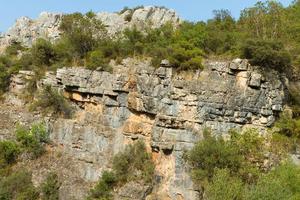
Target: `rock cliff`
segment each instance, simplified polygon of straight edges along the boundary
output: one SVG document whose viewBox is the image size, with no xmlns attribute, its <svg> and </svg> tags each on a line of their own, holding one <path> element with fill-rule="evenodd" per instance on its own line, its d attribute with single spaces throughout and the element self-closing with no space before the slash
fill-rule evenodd
<svg viewBox="0 0 300 200">
<path fill-rule="evenodd" d="M 264 130 L 273 124 L 275 119 L 283 108 L 285 98 L 284 85 L 279 74 L 274 71 L 264 73 L 259 67 L 251 66 L 246 60 L 236 59 L 231 62 L 206 62 L 205 70 L 194 73 L 177 73 L 166 65 L 156 68 L 152 67 L 148 60 L 140 61 L 132 59 L 124 59 L 121 64 L 112 63 L 113 73 L 98 71 L 92 71 L 82 68 L 59 68 L 56 73 L 49 72 L 39 85 L 50 85 L 61 91 L 77 108 L 75 115 L 72 119 L 47 119 L 51 133 L 51 139 L 63 155 L 71 159 L 72 169 L 67 167 L 63 168 L 66 174 L 70 174 L 70 170 L 76 172 L 76 179 L 71 175 L 65 178 L 61 195 L 61 199 L 69 199 L 76 188 L 80 191 L 77 199 L 82 198 L 87 191 L 74 180 L 82 180 L 83 185 L 91 184 L 97 180 L 103 170 L 111 167 L 111 158 L 128 144 L 141 140 L 145 141 L 148 149 L 151 153 L 156 166 L 156 181 L 151 195 L 148 195 L 146 199 L 176 199 L 195 200 L 199 194 L 194 188 L 186 165 L 182 157 L 184 151 L 193 147 L 194 143 L 202 138 L 202 131 L 206 128 L 211 128 L 215 134 L 225 134 L 231 128 L 243 129 L 248 127 L 252 127 Z M 118 199 L 142 199 L 141 194 L 145 189 L 137 186 L 135 191 L 131 191 L 130 186 L 126 185 L 118 193 Z M 22 76 L 31 76 L 27 71 L 12 77 L 11 92 L 15 94 L 21 92 L 24 85 Z M 41 169 L 37 168 L 33 173 L 38 177 Z"/>
<path fill-rule="evenodd" d="M 105 26 L 107 30 L 109 36 L 113 36 L 127 28 L 136 27 L 140 30 L 142 30 L 146 27 L 154 28 L 158 28 L 167 23 L 171 23 L 175 26 L 179 24 L 181 20 L 174 10 L 170 10 L 165 8 L 161 8 L 152 6 L 148 6 L 135 9 L 129 9 L 122 13 L 112 13 L 102 12 L 96 13 L 96 18 L 100 20 Z M 43 38 L 48 39 L 53 42 L 58 39 L 60 36 L 59 26 L 61 22 L 63 14 L 59 14 L 44 12 L 43 11 L 37 19 L 31 19 L 27 17 L 23 17 L 19 18 L 16 22 L 7 32 L 0 35 L 0 52 L 4 50 L 7 46 L 14 42 L 20 42 L 26 46 L 31 46 L 37 38 Z"/>
</svg>

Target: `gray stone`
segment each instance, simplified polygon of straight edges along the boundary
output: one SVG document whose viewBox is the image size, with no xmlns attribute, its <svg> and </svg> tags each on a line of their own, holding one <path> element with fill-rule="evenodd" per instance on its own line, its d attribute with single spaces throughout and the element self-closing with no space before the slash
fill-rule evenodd
<svg viewBox="0 0 300 200">
<path fill-rule="evenodd" d="M 256 87 L 254 88 L 260 87 L 261 83 L 261 81 L 262 75 L 257 73 L 252 73 L 251 76 L 249 84 L 250 87 Z"/>
</svg>

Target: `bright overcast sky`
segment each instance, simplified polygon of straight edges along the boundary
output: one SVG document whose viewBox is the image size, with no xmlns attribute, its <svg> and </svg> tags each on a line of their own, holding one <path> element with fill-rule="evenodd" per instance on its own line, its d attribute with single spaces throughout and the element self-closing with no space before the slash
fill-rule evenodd
<svg viewBox="0 0 300 200">
<path fill-rule="evenodd" d="M 124 6 L 133 7 L 139 5 L 153 5 L 164 6 L 176 10 L 180 16 L 184 19 L 192 21 L 205 20 L 212 17 L 212 11 L 218 9 L 226 9 L 230 10 L 233 16 L 237 18 L 241 10 L 254 4 L 258 1 L 252 0 L 0 0 L 1 5 L 0 8 L 0 32 L 5 32 L 14 22 L 18 18 L 22 16 L 27 16 L 33 18 L 35 18 L 43 11 L 68 13 L 77 11 L 86 13 L 85 12 L 92 10 L 96 12 L 101 11 L 107 11 L 112 12 L 121 10 Z M 293 0 L 280 0 L 281 3 L 286 6 L 290 4 Z"/>
</svg>

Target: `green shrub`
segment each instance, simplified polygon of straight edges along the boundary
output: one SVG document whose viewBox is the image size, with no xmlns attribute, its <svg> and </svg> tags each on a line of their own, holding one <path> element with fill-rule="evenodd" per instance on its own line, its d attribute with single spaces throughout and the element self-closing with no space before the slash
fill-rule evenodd
<svg viewBox="0 0 300 200">
<path fill-rule="evenodd" d="M 16 133 L 17 141 L 20 142 L 21 146 L 27 153 L 31 154 L 33 158 L 35 158 L 41 155 L 45 152 L 44 145 L 44 144 L 49 142 L 49 133 L 48 133 L 44 124 L 33 124 L 29 130 L 28 128 L 21 126 L 17 126 Z"/>
<path fill-rule="evenodd" d="M 280 166 L 266 175 L 262 174 L 258 181 L 256 185 L 250 187 L 246 195 L 245 199 L 250 200 L 255 200 L 259 199 L 270 200 L 295 199 L 299 199 L 300 195 L 300 169 L 299 167 L 289 163 L 287 163 Z"/>
<path fill-rule="evenodd" d="M 58 179 L 58 175 L 55 173 L 49 173 L 45 181 L 42 185 L 41 187 L 42 197 L 43 200 L 59 200 L 59 189 L 61 185 L 61 184 Z"/>
<path fill-rule="evenodd" d="M 6 47 L 5 52 L 6 55 L 11 56 L 17 56 L 19 51 L 21 51 L 25 50 L 25 49 L 20 42 L 13 42 L 10 46 Z"/>
<path fill-rule="evenodd" d="M 214 174 L 216 169 L 229 169 L 231 173 L 237 173 L 240 168 L 241 168 L 243 159 L 242 155 L 240 155 L 237 148 L 228 142 L 224 141 L 224 139 L 220 137 L 215 137 L 211 135 L 210 131 L 206 130 L 204 133 L 204 140 L 199 142 L 194 146 L 192 150 L 188 152 L 185 156 L 185 158 L 192 169 L 192 177 L 197 183 L 204 184 L 208 181 L 210 181 Z"/>
<path fill-rule="evenodd" d="M 88 56 L 87 64 L 87 68 L 94 70 L 93 69 L 101 68 L 101 70 L 106 71 L 112 71 L 111 67 L 109 66 L 107 58 L 105 58 L 104 53 L 100 50 L 97 50 L 90 52 Z"/>
<path fill-rule="evenodd" d="M 227 169 L 217 169 L 211 181 L 208 185 L 207 187 L 207 191 L 205 192 L 205 196 L 210 200 L 240 200 L 244 199 L 244 192 L 245 188 L 243 183 L 242 180 L 237 177 L 232 177 L 229 170 Z"/>
<path fill-rule="evenodd" d="M 70 106 L 63 96 L 56 90 L 47 85 L 43 89 L 39 95 L 38 94 L 37 99 L 32 105 L 32 109 L 35 110 L 39 108 L 45 113 L 43 114 L 52 113 L 55 115 L 67 117 L 71 117 L 72 110 Z"/>
<path fill-rule="evenodd" d="M 154 174 L 154 165 L 152 161 L 149 153 L 147 153 L 146 148 L 144 142 L 139 141 L 134 144 L 127 146 L 123 152 L 121 152 L 114 156 L 113 161 L 112 172 L 104 171 L 101 178 L 95 188 L 90 191 L 89 199 L 99 199 L 108 200 L 112 199 L 112 190 L 116 187 L 121 186 L 131 181 L 135 181 L 142 182 L 146 184 L 151 184 L 153 180 Z"/>
<path fill-rule="evenodd" d="M 242 57 L 249 59 L 250 63 L 253 65 L 257 65 L 278 70 L 279 71 L 284 71 L 288 69 L 286 68 L 289 68 L 291 64 L 291 60 L 290 56 L 288 52 L 284 50 L 284 48 L 282 44 L 278 42 L 262 40 L 248 40 L 242 48 Z"/>
<path fill-rule="evenodd" d="M 275 126 L 279 129 L 279 133 L 288 137 L 295 138 L 300 138 L 300 119 L 294 118 L 288 113 L 283 112 L 278 120 L 276 121 Z"/>
<path fill-rule="evenodd" d="M 32 180 L 31 182 L 32 177 L 30 173 L 26 171 L 22 170 L 21 171 L 15 172 L 6 177 L 3 177 L 0 181 L 0 199 L 3 200 L 9 200 L 13 199 L 22 200 L 35 200 L 39 199 L 39 194 L 37 190 L 33 185 Z"/>
<path fill-rule="evenodd" d="M 104 171 L 100 180 L 95 187 L 95 188 L 90 191 L 90 194 L 88 198 L 90 200 L 94 199 L 109 200 L 113 198 L 111 191 L 112 193 L 113 189 L 117 182 L 117 178 L 115 177 L 114 173 L 106 171 Z"/>
<path fill-rule="evenodd" d="M 133 145 L 128 145 L 124 151 L 125 152 L 121 152 L 114 156 L 113 163 L 113 170 L 119 182 L 124 183 L 134 180 L 142 180 L 146 183 L 151 183 L 153 177 L 154 171 L 154 165 L 149 154 L 148 152 L 147 154 L 146 148 L 144 143 L 140 141 L 139 141 Z"/>
<path fill-rule="evenodd" d="M 67 43 L 70 47 L 68 49 L 73 51 L 71 53 L 73 58 L 84 58 L 88 52 L 93 50 L 97 46 L 97 42 L 100 37 L 104 37 L 106 32 L 101 22 L 95 18 L 95 15 L 86 17 L 80 13 L 73 13 L 75 14 L 63 15 L 62 21 L 60 25 L 60 30 L 63 32 L 62 39 L 68 41 Z"/>
<path fill-rule="evenodd" d="M 20 151 L 19 147 L 15 142 L 9 141 L 0 141 L 0 166 L 2 165 L 6 166 L 5 165 L 11 164 L 15 162 L 17 158 L 20 153 Z"/>
<path fill-rule="evenodd" d="M 32 45 L 31 51 L 33 62 L 34 65 L 39 67 L 44 65 L 46 66 L 50 66 L 55 60 L 55 53 L 52 45 L 51 42 L 44 39 L 38 39 L 33 46 Z"/>
</svg>

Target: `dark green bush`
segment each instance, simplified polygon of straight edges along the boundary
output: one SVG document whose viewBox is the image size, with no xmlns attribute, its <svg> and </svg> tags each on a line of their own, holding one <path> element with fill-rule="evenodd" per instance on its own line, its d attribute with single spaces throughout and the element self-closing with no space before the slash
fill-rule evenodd
<svg viewBox="0 0 300 200">
<path fill-rule="evenodd" d="M 0 141 L 0 166 L 3 165 L 7 165 L 11 164 L 15 162 L 17 158 L 20 153 L 20 151 L 19 147 L 15 142 L 11 141 Z"/>
<path fill-rule="evenodd" d="M 55 60 L 55 56 L 56 56 L 52 45 L 51 42 L 44 39 L 38 39 L 33 46 L 32 45 L 31 52 L 34 66 L 39 66 L 39 67 L 44 65 L 46 66 L 50 66 Z"/>
<path fill-rule="evenodd" d="M 30 173 L 24 170 L 20 170 L 22 171 L 15 172 L 6 177 L 0 178 L 0 199 L 3 200 L 10 200 L 14 199 L 21 200 L 35 200 L 39 199 L 39 193 L 35 187 L 34 187 L 32 182 L 31 179 L 32 177 Z"/>
<path fill-rule="evenodd" d="M 284 49 L 283 45 L 279 42 L 270 41 L 262 40 L 256 39 L 258 40 L 248 40 L 242 48 L 242 57 L 249 59 L 250 63 L 253 65 L 257 65 L 269 68 L 272 68 L 282 72 L 286 70 L 290 67 L 291 63 L 291 58 L 288 52 L 284 50 Z"/>
<path fill-rule="evenodd" d="M 95 51 L 90 52 L 88 56 L 87 63 L 87 68 L 93 70 L 99 68 L 104 71 L 112 71 L 112 70 L 108 63 L 109 62 L 105 56 L 103 51 L 99 50 L 95 50 Z"/>
<path fill-rule="evenodd" d="M 45 181 L 41 186 L 42 198 L 44 200 L 59 200 L 59 189 L 61 185 L 60 181 L 58 180 L 58 176 L 57 174 L 52 172 L 53 173 L 49 173 Z"/>
<path fill-rule="evenodd" d="M 64 15 L 62 21 L 60 25 L 60 29 L 63 33 L 62 39 L 67 41 L 68 45 L 70 46 L 69 50 L 72 50 L 72 58 L 84 58 L 88 52 L 93 50 L 97 46 L 97 42 L 100 37 L 104 37 L 106 32 L 103 25 L 102 25 L 101 21 L 97 20 L 94 15 L 85 16 L 80 13 L 73 13 L 75 14 Z"/>
<path fill-rule="evenodd" d="M 40 109 L 45 113 L 43 114 L 52 113 L 55 115 L 67 117 L 70 117 L 72 113 L 72 110 L 70 106 L 63 96 L 56 90 L 47 85 L 43 89 L 39 95 L 37 96 L 37 100 L 33 103 L 32 108 L 33 110 Z"/>
<path fill-rule="evenodd" d="M 113 189 L 117 182 L 117 178 L 115 177 L 114 173 L 106 171 L 104 171 L 100 180 L 95 187 L 95 188 L 90 191 L 90 194 L 88 198 L 89 200 L 96 199 L 110 200 L 113 197 L 111 191 L 112 193 Z"/>
<path fill-rule="evenodd" d="M 245 187 L 241 179 L 238 177 L 231 176 L 230 170 L 226 169 L 217 169 L 214 174 L 211 181 L 208 185 L 206 190 L 205 195 L 209 200 L 240 200 L 244 199 L 244 193 Z"/>
<path fill-rule="evenodd" d="M 113 164 L 113 170 L 119 182 L 124 183 L 133 180 L 142 180 L 146 183 L 151 183 L 153 177 L 154 171 L 154 166 L 149 153 L 147 153 L 145 146 L 146 145 L 142 142 L 139 141 L 133 145 L 129 145 L 124 151 L 119 153 L 115 156 L 114 155 Z"/>
<path fill-rule="evenodd" d="M 211 135 L 210 131 L 206 130 L 204 133 L 204 140 L 196 144 L 193 149 L 186 154 L 186 159 L 192 169 L 192 176 L 195 181 L 199 183 L 204 183 L 211 179 L 214 174 L 216 169 L 229 169 L 231 173 L 237 173 L 242 166 L 243 158 L 239 153 L 237 147 L 232 145 L 228 142 L 224 141 L 221 137 L 215 137 Z"/>
<path fill-rule="evenodd" d="M 262 174 L 259 179 L 256 185 L 249 187 L 244 199 L 251 200 L 255 200 L 259 199 L 270 200 L 295 199 L 299 199 L 300 195 L 300 168 L 295 165 L 290 163 L 286 163 L 276 168 L 272 171 L 266 175 Z"/>
<path fill-rule="evenodd" d="M 44 144 L 49 142 L 49 133 L 48 133 L 44 124 L 33 124 L 30 129 L 27 128 L 23 126 L 17 126 L 16 133 L 17 141 L 20 142 L 21 146 L 27 153 L 31 154 L 33 158 L 39 157 L 41 155 L 45 152 L 44 145 Z"/>
<path fill-rule="evenodd" d="M 113 161 L 112 172 L 104 171 L 101 178 L 95 188 L 90 191 L 89 199 L 99 199 L 108 200 L 112 199 L 112 192 L 115 187 L 121 186 L 131 181 L 135 181 L 142 182 L 146 184 L 151 184 L 153 180 L 154 174 L 154 165 L 151 158 L 149 153 L 147 153 L 146 148 L 144 142 L 139 141 L 134 144 L 127 146 L 123 152 L 121 152 L 114 156 Z"/>
<path fill-rule="evenodd" d="M 25 49 L 20 42 L 13 42 L 12 44 L 5 49 L 5 54 L 9 56 L 17 56 L 19 52 L 24 51 L 22 50 L 26 50 Z"/>
</svg>

